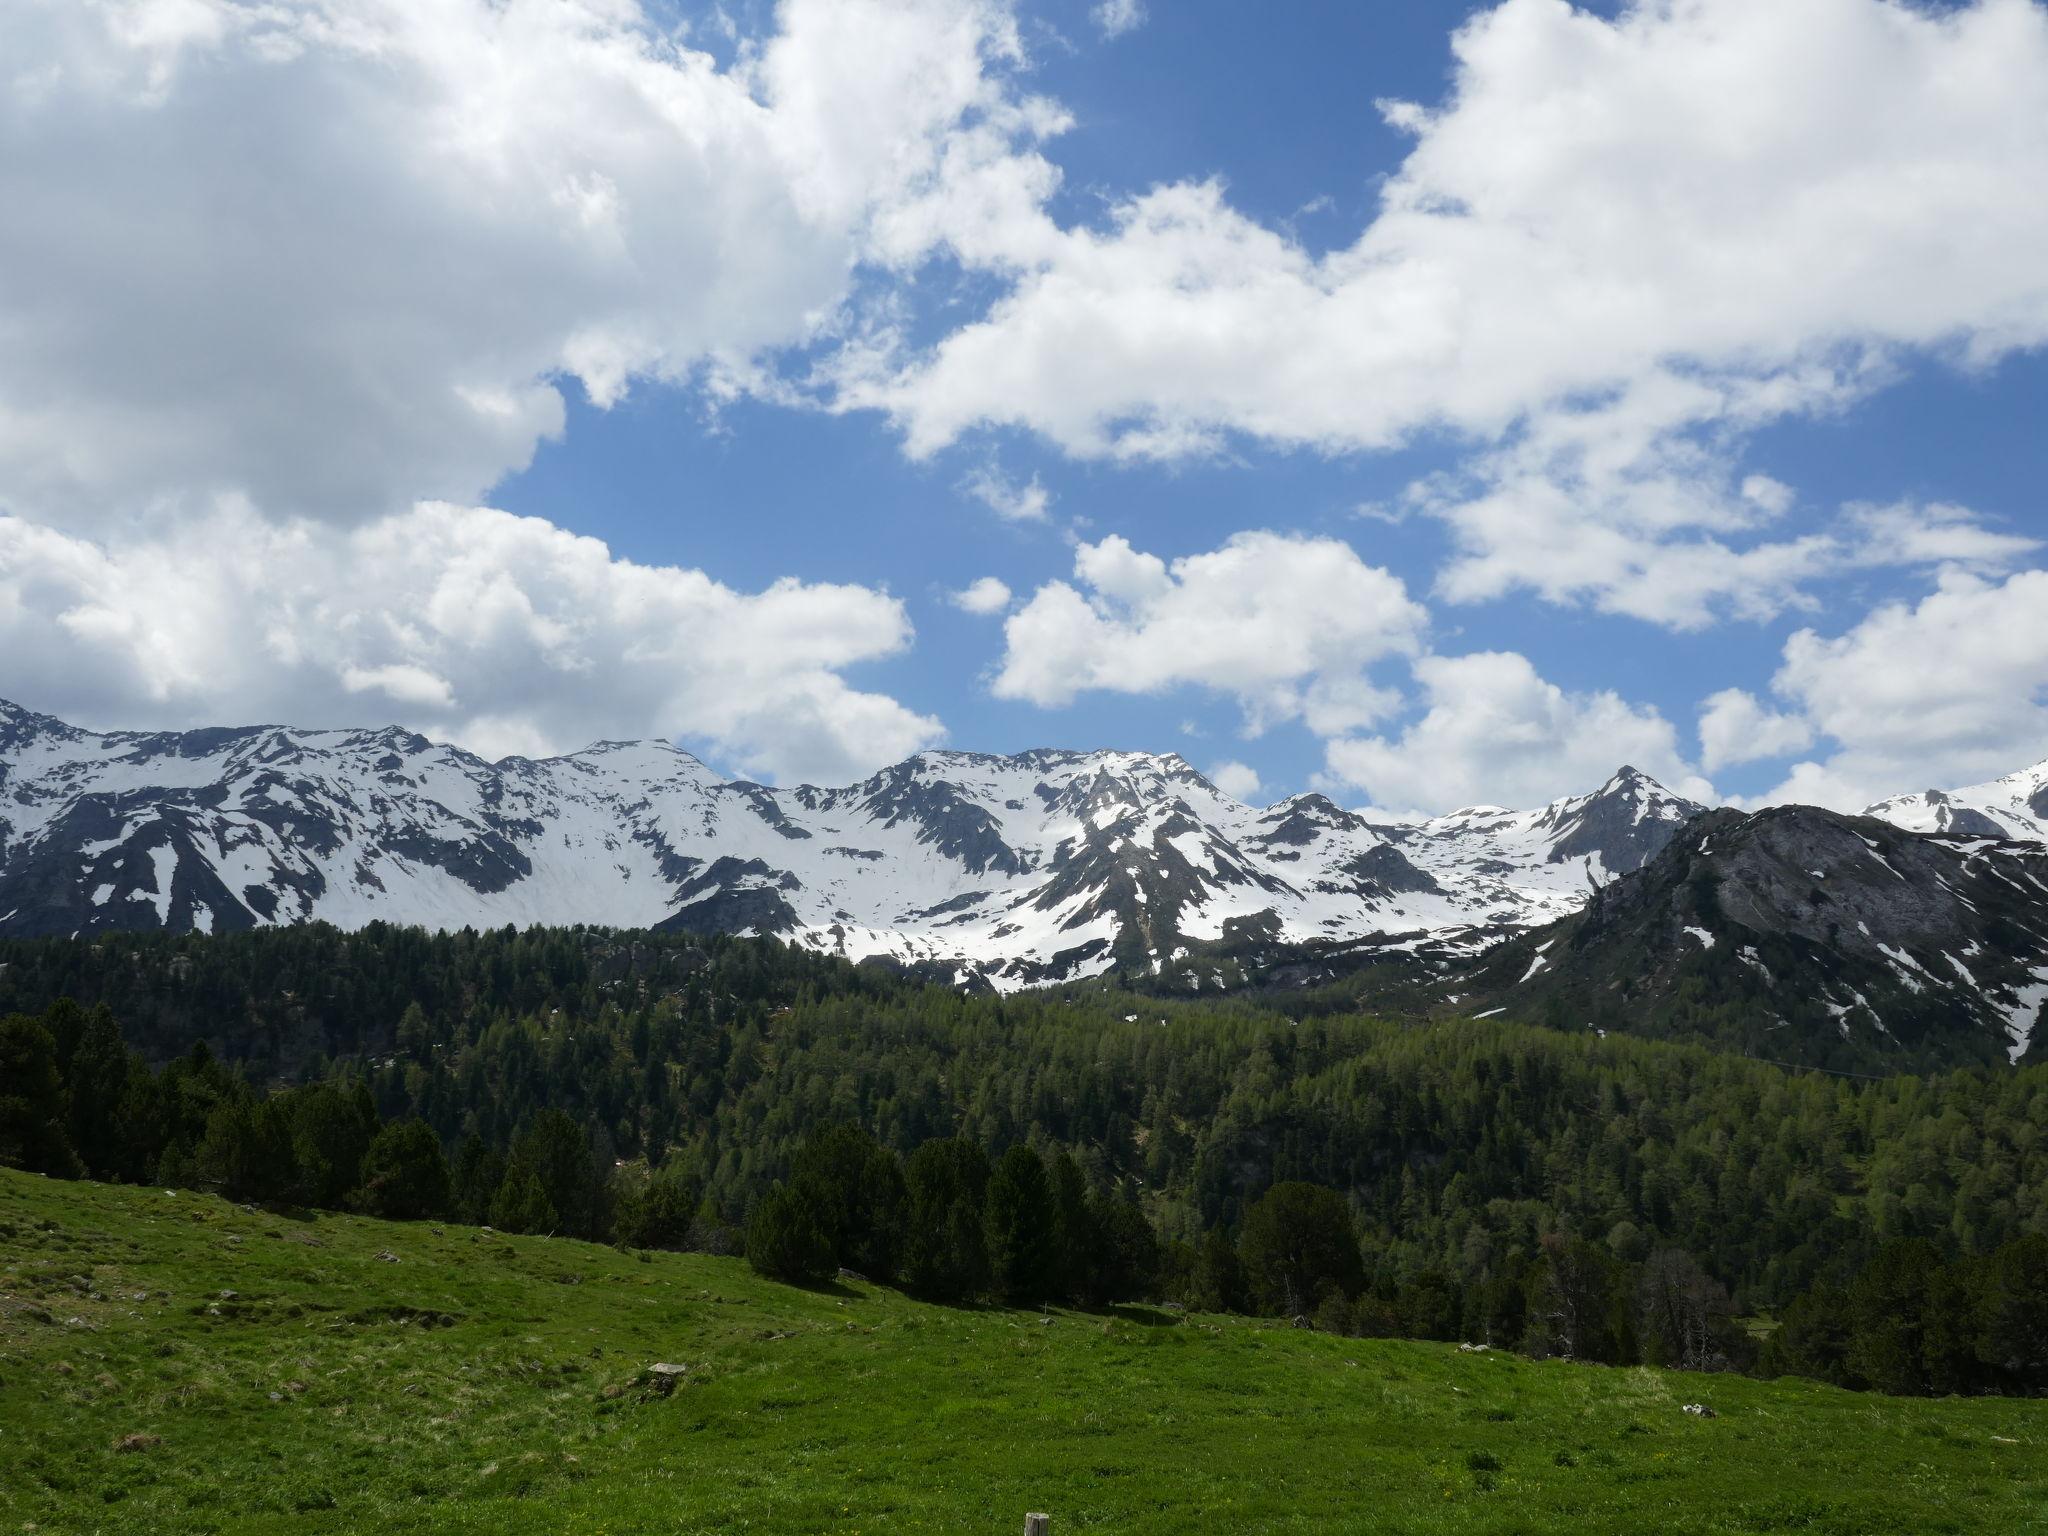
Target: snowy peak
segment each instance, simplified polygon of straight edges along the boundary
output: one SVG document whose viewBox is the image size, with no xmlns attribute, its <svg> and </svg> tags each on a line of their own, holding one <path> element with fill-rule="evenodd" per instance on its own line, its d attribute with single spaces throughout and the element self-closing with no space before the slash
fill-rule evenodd
<svg viewBox="0 0 2048 1536">
<path fill-rule="evenodd" d="M 1929 789 L 1886 799 L 1868 807 L 1864 813 L 1913 831 L 1987 837 L 2048 845 L 2048 759 L 2020 771 L 1983 784 L 1955 790 Z"/>
<path fill-rule="evenodd" d="M 558 758 L 490 761 L 401 729 L 310 730 L 270 726 L 148 733 L 91 733 L 10 705 L 0 706 L 0 934 L 72 933 L 136 927 L 207 931 L 321 919 L 347 928 L 379 919 L 435 927 L 566 923 L 770 933 L 856 958 L 880 957 L 1002 987 L 1114 970 L 1155 985 L 1201 989 L 1234 979 L 1219 957 L 1248 942 L 1281 947 L 1422 936 L 1469 952 L 1506 930 L 1569 913 L 1690 809 L 1629 769 L 1598 791 L 1530 812 L 1468 812 L 1417 827 L 1381 826 L 1314 793 L 1255 809 L 1225 795 L 1177 754 L 1043 749 L 1010 756 L 926 751 L 849 786 L 777 788 L 723 778 L 665 741 L 606 741 Z"/>
</svg>

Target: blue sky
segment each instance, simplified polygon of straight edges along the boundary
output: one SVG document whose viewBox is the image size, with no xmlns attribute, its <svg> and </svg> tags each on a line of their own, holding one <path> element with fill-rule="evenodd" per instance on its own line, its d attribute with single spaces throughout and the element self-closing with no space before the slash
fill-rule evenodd
<svg viewBox="0 0 2048 1536">
<path fill-rule="evenodd" d="M 0 175 L 26 213 L 0 250 L 35 348 L 1 370 L 0 471 L 0 631 L 21 661 L 0 692 L 95 726 L 289 716 L 309 725 L 393 718 L 486 752 L 567 750 L 594 736 L 670 735 L 726 770 L 779 779 L 850 776 L 921 745 L 1173 749 L 1257 800 L 1311 788 L 1396 810 L 1587 789 L 1624 757 L 1702 796 L 1859 804 L 1881 792 L 1978 779 L 2048 756 L 2048 509 L 2048 210 L 2048 10 L 2034 0 L 1915 7 L 1872 0 L 1707 0 L 1681 6 L 1155 3 L 1123 14 L 1080 0 L 620 7 L 587 0 L 325 0 L 381 42 L 376 61 L 293 9 L 135 0 L 124 29 L 0 0 L 54 87 L 14 86 Z M 968 613 L 955 594 L 990 577 L 1009 597 Z M 1041 514 L 1006 518 L 990 503 L 1035 485 Z"/>
</svg>

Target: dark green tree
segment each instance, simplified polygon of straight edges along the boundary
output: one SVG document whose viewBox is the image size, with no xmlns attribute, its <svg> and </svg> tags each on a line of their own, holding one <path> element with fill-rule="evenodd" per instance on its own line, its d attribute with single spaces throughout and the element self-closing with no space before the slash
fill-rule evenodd
<svg viewBox="0 0 2048 1536">
<path fill-rule="evenodd" d="M 2037 1233 L 2019 1237 L 2001 1246 L 1985 1265 L 1978 1307 L 1977 1354 L 2007 1391 L 2030 1395 L 2048 1394 L 2048 1236 Z"/>
<path fill-rule="evenodd" d="M 63 1177 L 77 1176 L 82 1170 L 64 1132 L 65 1096 L 57 1064 L 56 1044 L 49 1030 L 39 1020 L 16 1013 L 0 1019 L 0 1164 Z"/>
<path fill-rule="evenodd" d="M 609 1225 L 605 1201 L 608 1169 L 602 1169 L 583 1130 L 567 1113 L 554 1108 L 537 1113 L 515 1141 L 507 1161 L 506 1185 L 521 1186 L 529 1175 L 538 1182 L 554 1215 L 561 1235 L 595 1239 L 603 1237 Z"/>
<path fill-rule="evenodd" d="M 1090 1201 L 1090 1218 L 1096 1241 L 1092 1281 L 1092 1299 L 1103 1305 L 1120 1301 L 1151 1299 L 1156 1293 L 1162 1256 L 1157 1236 L 1141 1210 L 1134 1204 L 1109 1194 Z"/>
<path fill-rule="evenodd" d="M 1348 1202 L 1334 1189 L 1302 1182 L 1274 1184 L 1247 1212 L 1240 1240 L 1240 1251 L 1254 1304 L 1268 1314 L 1295 1316 L 1308 1314 L 1326 1289 L 1353 1298 L 1364 1286 L 1364 1275 L 1355 1222 Z"/>
<path fill-rule="evenodd" d="M 790 1282 L 812 1281 L 828 1277 L 835 1271 L 835 1260 L 831 1243 L 814 1205 L 804 1192 L 784 1183 L 777 1183 L 757 1202 L 749 1215 L 746 1233 L 746 1258 L 755 1271 L 769 1277 Z"/>
<path fill-rule="evenodd" d="M 311 1205 L 338 1209 L 362 1181 L 362 1162 L 378 1126 L 376 1111 L 361 1081 L 348 1090 L 326 1083 L 297 1091 L 288 1098 L 292 1154 L 298 1172 L 297 1194 Z"/>
<path fill-rule="evenodd" d="M 1193 1310 L 1212 1312 L 1242 1312 L 1248 1309 L 1250 1301 L 1243 1264 L 1236 1246 L 1222 1227 L 1213 1227 L 1205 1234 L 1196 1249 L 1186 1303 Z"/>
<path fill-rule="evenodd" d="M 1929 1286 L 1941 1263 L 1937 1251 L 1925 1239 L 1902 1239 L 1882 1244 L 1850 1289 L 1851 1332 L 1846 1363 L 1850 1374 L 1876 1391 L 1897 1395 L 1924 1395 L 1929 1385 L 1926 1358 L 1926 1314 Z"/>
<path fill-rule="evenodd" d="M 1086 1180 L 1072 1155 L 1062 1147 L 1049 1161 L 1047 1167 L 1054 1269 L 1052 1280 L 1055 1295 L 1075 1304 L 1087 1300 L 1092 1291 L 1098 1239 L 1090 1212 Z"/>
<path fill-rule="evenodd" d="M 905 1164 L 908 1204 L 901 1271 L 905 1283 L 913 1292 L 936 1300 L 959 1301 L 975 1297 L 987 1289 L 989 1274 L 983 1216 L 988 1167 L 982 1148 L 970 1141 L 950 1138 L 927 1141 L 918 1147 Z"/>
<path fill-rule="evenodd" d="M 538 1174 L 529 1167 L 508 1172 L 489 1206 L 490 1225 L 509 1233 L 551 1235 L 559 1229 L 560 1219 Z"/>
<path fill-rule="evenodd" d="M 361 1204 L 370 1214 L 391 1219 L 424 1219 L 446 1215 L 451 1199 L 451 1178 L 440 1140 L 423 1121 L 409 1119 L 386 1124 L 374 1135 L 362 1160 Z"/>
<path fill-rule="evenodd" d="M 997 1294 L 1013 1305 L 1034 1305 L 1052 1294 L 1056 1276 L 1052 1200 L 1044 1163 L 1029 1145 L 1019 1144 L 1011 1146 L 996 1163 L 986 1190 L 984 1229 L 992 1284 Z"/>
<path fill-rule="evenodd" d="M 128 1163 L 122 1125 L 131 1056 L 110 1010 L 102 1004 L 85 1016 L 65 1072 L 67 1139 L 90 1175 L 96 1178 L 120 1177 Z"/>
</svg>

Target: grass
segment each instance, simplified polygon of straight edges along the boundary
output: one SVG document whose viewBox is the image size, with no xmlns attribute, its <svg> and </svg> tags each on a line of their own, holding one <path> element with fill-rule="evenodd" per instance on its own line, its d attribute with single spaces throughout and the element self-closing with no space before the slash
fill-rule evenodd
<svg viewBox="0 0 2048 1536">
<path fill-rule="evenodd" d="M 809 1292 L 760 1281 L 738 1260 L 624 1253 L 591 1245 L 310 1213 L 282 1217 L 183 1192 L 62 1183 L 0 1171 L 0 1532 L 751 1532 L 1015 1532 L 1026 1509 L 1052 1512 L 1054 1532 L 1885 1532 L 2048 1531 L 2048 1402 L 1884 1400 L 1809 1384 L 1574 1366 L 1418 1343 L 1346 1340 L 1243 1319 L 1175 1317 L 1141 1308 L 1051 1314 L 929 1307 L 857 1281 Z M 670 1392 L 646 1372 L 656 1361 L 688 1367 Z M 1679 1410 L 1702 1400 L 1719 1416 L 1702 1421 Z"/>
</svg>

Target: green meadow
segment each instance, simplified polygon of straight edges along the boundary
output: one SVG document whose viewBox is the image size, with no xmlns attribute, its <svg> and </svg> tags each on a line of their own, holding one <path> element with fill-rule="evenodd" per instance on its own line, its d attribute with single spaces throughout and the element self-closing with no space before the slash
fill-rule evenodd
<svg viewBox="0 0 2048 1536">
<path fill-rule="evenodd" d="M 314 1213 L 269 1213 L 182 1191 L 62 1182 L 0 1170 L 0 1532 L 725 1532 L 1014 1533 L 1033 1509 L 1063 1532 L 1881 1532 L 2048 1531 L 2048 1403 L 1999 1399 L 1924 1401 L 1858 1395 L 1815 1384 L 1546 1363 L 1434 1344 L 1344 1339 L 1254 1320 L 1121 1308 L 1099 1313 L 937 1308 L 851 1278 L 813 1291 L 764 1282 L 741 1261 Z"/>
</svg>

